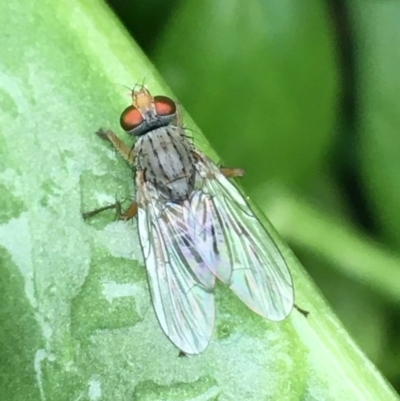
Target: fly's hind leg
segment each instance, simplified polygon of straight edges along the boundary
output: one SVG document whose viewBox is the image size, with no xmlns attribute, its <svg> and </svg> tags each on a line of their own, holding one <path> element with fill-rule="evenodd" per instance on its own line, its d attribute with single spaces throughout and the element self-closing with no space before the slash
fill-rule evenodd
<svg viewBox="0 0 400 401">
<path fill-rule="evenodd" d="M 241 177 L 245 175 L 245 171 L 243 169 L 239 168 L 220 168 L 221 173 L 227 178 L 230 178 Z"/>
<path fill-rule="evenodd" d="M 118 137 L 113 131 L 109 130 L 106 131 L 102 129 L 99 129 L 96 133 L 97 135 L 103 139 L 108 140 L 115 148 L 123 158 L 127 161 L 129 165 L 133 166 L 134 164 L 134 155 L 131 148 L 128 146 L 122 141 Z"/>
<path fill-rule="evenodd" d="M 307 318 L 310 312 L 300 307 L 296 304 L 294 304 L 294 308 L 300 313 Z"/>
</svg>

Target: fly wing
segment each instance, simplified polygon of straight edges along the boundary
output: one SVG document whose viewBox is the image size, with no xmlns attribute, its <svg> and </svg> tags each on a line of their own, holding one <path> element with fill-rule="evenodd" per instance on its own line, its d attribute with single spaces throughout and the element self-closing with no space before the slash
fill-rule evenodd
<svg viewBox="0 0 400 401">
<path fill-rule="evenodd" d="M 190 196 L 188 200 L 183 201 L 182 204 L 167 203 L 163 211 L 164 218 L 168 223 L 166 226 L 169 237 L 174 239 L 173 244 L 181 258 L 185 260 L 186 264 L 205 288 L 212 290 L 215 284 L 215 276 L 212 272 L 211 266 L 215 265 L 217 256 L 214 251 L 216 244 L 222 238 L 214 231 L 213 212 L 213 204 L 209 196 L 199 191 L 194 191 Z"/>
<path fill-rule="evenodd" d="M 210 194 L 213 204 L 215 230 L 222 232 L 225 238 L 225 242 L 218 250 L 219 257 L 218 262 L 214 267 L 214 273 L 233 290 L 236 295 L 250 308 L 259 314 L 270 320 L 277 321 L 283 320 L 290 312 L 294 303 L 294 295 L 292 279 L 285 260 L 271 237 L 255 216 L 238 190 L 219 170 L 209 159 L 202 155 L 197 164 L 198 171 L 203 178 L 203 191 Z"/>
<path fill-rule="evenodd" d="M 199 354 L 207 347 L 211 337 L 215 316 L 213 287 L 215 279 L 210 270 L 201 268 L 202 260 L 193 256 L 193 239 L 190 232 L 191 227 L 187 218 L 188 214 L 185 210 L 188 206 L 175 204 L 160 205 L 154 200 L 144 208 L 139 208 L 138 215 L 138 222 L 139 234 L 144 256 L 153 305 L 159 322 L 164 332 L 174 345 L 187 354 Z"/>
</svg>

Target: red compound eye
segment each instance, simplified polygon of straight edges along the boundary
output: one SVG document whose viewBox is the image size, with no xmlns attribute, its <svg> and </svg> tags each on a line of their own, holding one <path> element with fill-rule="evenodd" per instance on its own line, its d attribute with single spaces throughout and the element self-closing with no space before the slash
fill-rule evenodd
<svg viewBox="0 0 400 401">
<path fill-rule="evenodd" d="M 167 97 L 163 96 L 155 96 L 154 99 L 154 103 L 157 114 L 161 116 L 165 116 L 172 115 L 176 113 L 176 104 L 174 101 Z"/>
<path fill-rule="evenodd" d="M 120 119 L 120 124 L 122 128 L 126 131 L 130 131 L 134 129 L 143 123 L 143 117 L 139 110 L 136 107 L 132 106 L 128 106 L 122 113 Z"/>
</svg>

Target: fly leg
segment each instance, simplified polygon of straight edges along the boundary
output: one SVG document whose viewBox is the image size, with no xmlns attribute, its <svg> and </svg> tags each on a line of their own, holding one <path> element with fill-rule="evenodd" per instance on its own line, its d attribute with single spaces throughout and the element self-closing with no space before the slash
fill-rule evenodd
<svg viewBox="0 0 400 401">
<path fill-rule="evenodd" d="M 138 206 L 136 202 L 133 202 L 125 212 L 122 212 L 121 204 L 118 200 L 114 204 L 108 205 L 94 210 L 89 212 L 82 213 L 82 216 L 85 220 L 90 218 L 106 210 L 115 209 L 116 211 L 117 218 L 124 221 L 127 221 L 131 219 L 137 215 L 138 210 Z"/>
<path fill-rule="evenodd" d="M 118 217 L 120 210 L 121 212 L 121 203 L 118 201 L 117 201 L 113 204 L 111 204 L 94 210 L 89 212 L 86 212 L 82 213 L 82 216 L 84 220 L 88 219 L 104 211 L 112 209 L 115 209 Z"/>
<path fill-rule="evenodd" d="M 127 161 L 130 166 L 134 166 L 134 155 L 131 148 L 118 138 L 114 132 L 110 130 L 99 129 L 96 133 L 101 138 L 109 141 L 115 148 L 123 158 Z M 127 221 L 131 219 L 137 215 L 138 210 L 138 206 L 136 202 L 133 202 L 125 212 L 122 213 L 121 202 L 117 201 L 114 204 L 108 205 L 89 212 L 82 213 L 83 218 L 86 219 L 90 218 L 106 210 L 115 209 L 116 211 L 117 218 L 122 220 Z"/>
<path fill-rule="evenodd" d="M 230 178 L 241 177 L 245 175 L 245 170 L 240 168 L 231 168 L 219 167 L 220 172 L 227 178 Z M 206 163 L 206 159 L 204 155 L 199 151 L 195 150 L 197 149 L 192 149 L 192 153 L 195 160 L 199 160 L 203 162 L 204 163 Z"/>
<path fill-rule="evenodd" d="M 220 168 L 221 173 L 227 178 L 241 177 L 245 175 L 245 171 L 243 169 L 239 168 Z"/>
<path fill-rule="evenodd" d="M 307 318 L 310 312 L 305 310 L 297 305 L 298 304 L 294 304 L 294 308 L 300 313 Z"/>
<path fill-rule="evenodd" d="M 121 213 L 121 208 L 119 211 L 119 219 L 126 221 L 130 220 L 131 219 L 137 215 L 138 211 L 138 206 L 137 202 L 133 202 L 125 212 Z"/>
<path fill-rule="evenodd" d="M 123 158 L 127 161 L 129 165 L 133 166 L 134 164 L 134 155 L 131 148 L 128 146 L 122 141 L 118 137 L 114 132 L 110 130 L 104 131 L 103 129 L 99 129 L 96 133 L 97 135 L 103 139 L 108 140 L 115 148 Z"/>
</svg>

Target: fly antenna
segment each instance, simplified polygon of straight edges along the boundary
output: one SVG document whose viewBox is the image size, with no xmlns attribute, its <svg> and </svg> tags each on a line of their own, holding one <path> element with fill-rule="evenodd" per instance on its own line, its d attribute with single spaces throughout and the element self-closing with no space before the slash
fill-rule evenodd
<svg viewBox="0 0 400 401">
<path fill-rule="evenodd" d="M 125 88 L 129 90 L 129 95 L 131 96 L 134 91 L 135 90 L 123 84 L 116 83 L 118 84 L 115 85 L 123 86 L 121 87 Z"/>
</svg>

